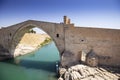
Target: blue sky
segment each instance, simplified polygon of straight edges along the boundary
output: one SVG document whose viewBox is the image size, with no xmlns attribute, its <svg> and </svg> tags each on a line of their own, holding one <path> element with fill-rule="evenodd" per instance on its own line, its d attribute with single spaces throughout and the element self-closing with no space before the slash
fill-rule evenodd
<svg viewBox="0 0 120 80">
<path fill-rule="evenodd" d="M 70 18 L 71 18 L 72 23 L 75 23 L 76 26 L 87 27 L 92 27 L 107 28 L 120 29 L 120 0 L 0 0 L 0 25 L 1 27 L 8 26 L 31 19 L 36 20 L 52 22 L 56 22 L 58 23 L 63 22 L 63 16 L 66 15 Z"/>
</svg>

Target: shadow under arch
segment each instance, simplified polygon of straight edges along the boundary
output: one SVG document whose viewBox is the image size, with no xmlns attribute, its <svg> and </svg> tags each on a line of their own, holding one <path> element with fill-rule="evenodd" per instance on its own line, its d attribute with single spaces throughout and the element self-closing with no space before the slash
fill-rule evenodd
<svg viewBox="0 0 120 80">
<path fill-rule="evenodd" d="M 24 25 L 17 29 L 12 39 L 11 45 L 10 49 L 11 47 L 10 52 L 12 55 L 13 56 L 14 56 L 14 52 L 16 48 L 16 46 L 17 46 L 24 35 L 26 33 L 31 29 L 34 28 L 38 28 L 42 30 L 48 34 L 52 39 L 54 41 L 56 48 L 57 46 L 58 52 L 59 50 L 59 49 L 57 45 L 57 43 L 55 39 L 53 37 L 49 32 L 50 31 L 48 31 L 43 28 L 41 28 L 45 26 L 40 27 L 42 26 L 38 26 L 33 24 L 26 24 L 28 25 Z M 60 57 L 60 53 L 59 51 L 59 55 Z M 61 57 L 60 58 L 61 60 Z"/>
</svg>

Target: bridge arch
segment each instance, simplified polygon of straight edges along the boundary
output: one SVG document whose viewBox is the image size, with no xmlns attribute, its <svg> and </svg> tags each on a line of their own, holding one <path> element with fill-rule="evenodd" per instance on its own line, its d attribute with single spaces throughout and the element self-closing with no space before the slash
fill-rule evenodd
<svg viewBox="0 0 120 80">
<path fill-rule="evenodd" d="M 10 50 L 11 55 L 15 55 L 13 54 L 14 52 L 16 47 L 23 36 L 26 32 L 28 32 L 29 29 L 36 27 L 46 32 L 52 39 L 54 41 L 57 48 L 60 54 L 58 55 L 61 55 L 64 50 L 64 41 L 63 37 L 64 39 L 63 33 L 64 35 L 63 30 L 63 29 L 61 29 L 62 31 L 61 32 L 58 30 L 56 29 L 59 28 L 63 28 L 61 27 L 60 26 L 56 24 L 43 22 L 33 21 L 29 21 L 29 24 L 27 21 L 26 24 L 23 24 L 18 27 L 14 32 L 14 35 L 12 36 Z"/>
</svg>

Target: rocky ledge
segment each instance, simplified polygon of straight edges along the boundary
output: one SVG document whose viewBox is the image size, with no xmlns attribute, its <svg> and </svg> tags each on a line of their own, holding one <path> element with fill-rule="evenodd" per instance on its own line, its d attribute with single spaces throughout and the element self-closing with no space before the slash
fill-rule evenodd
<svg viewBox="0 0 120 80">
<path fill-rule="evenodd" d="M 59 69 L 60 76 L 58 80 L 120 80 L 120 73 L 115 73 L 114 71 L 114 73 L 111 71 L 110 71 L 107 69 L 99 67 L 90 67 L 86 65 L 80 64 L 78 65 L 76 65 L 69 68 L 68 69 L 62 68 Z M 119 68 L 117 68 L 118 70 L 116 71 L 119 71 Z"/>
</svg>

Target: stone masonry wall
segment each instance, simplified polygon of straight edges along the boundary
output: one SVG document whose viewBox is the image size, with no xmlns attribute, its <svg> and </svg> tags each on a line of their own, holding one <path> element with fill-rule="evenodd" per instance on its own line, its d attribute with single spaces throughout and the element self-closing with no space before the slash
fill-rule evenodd
<svg viewBox="0 0 120 80">
<path fill-rule="evenodd" d="M 65 46 L 66 54 L 62 56 L 64 57 L 63 62 L 66 63 L 62 65 L 66 66 L 64 65 L 67 64 L 69 66 L 71 62 L 71 65 L 79 63 L 79 62 L 81 59 L 81 51 L 82 51 L 87 54 L 88 53 L 92 50 L 95 54 L 96 55 L 98 56 L 98 64 L 102 65 L 119 66 L 120 66 L 120 30 L 105 29 L 93 28 L 86 28 L 78 27 L 74 27 L 74 25 L 70 25 L 67 27 L 65 27 Z M 68 54 L 69 56 L 65 55 Z"/>
</svg>

